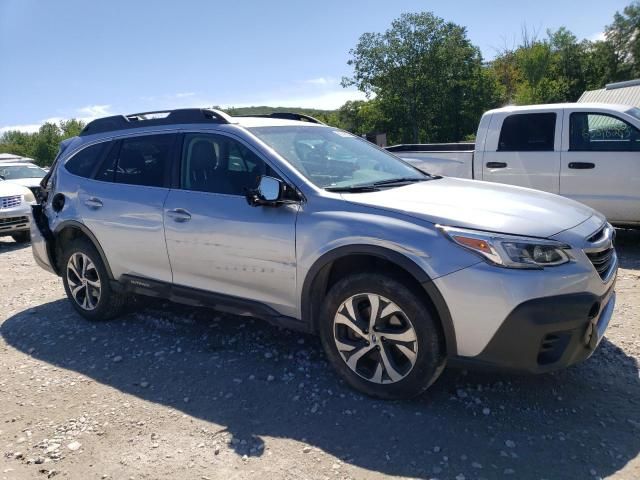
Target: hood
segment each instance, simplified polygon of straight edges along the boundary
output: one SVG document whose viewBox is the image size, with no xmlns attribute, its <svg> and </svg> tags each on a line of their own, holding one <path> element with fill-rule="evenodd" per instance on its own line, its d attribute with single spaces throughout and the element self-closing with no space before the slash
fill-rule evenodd
<svg viewBox="0 0 640 480">
<path fill-rule="evenodd" d="M 4 181 L 7 183 L 11 183 L 25 186 L 26 187 L 35 187 L 39 186 L 42 179 L 43 178 L 20 178 L 18 179 L 9 179 Z"/>
<path fill-rule="evenodd" d="M 21 185 L 8 181 L 0 181 L 0 197 L 20 195 L 25 195 L 31 192 L 27 188 Z"/>
<path fill-rule="evenodd" d="M 441 178 L 400 187 L 385 189 L 375 192 L 342 194 L 345 200 L 363 205 L 401 212 L 436 224 L 526 236 L 549 237 L 584 222 L 595 213 L 591 208 L 569 199 L 553 194 L 525 188 L 493 183 L 453 178 Z"/>
</svg>

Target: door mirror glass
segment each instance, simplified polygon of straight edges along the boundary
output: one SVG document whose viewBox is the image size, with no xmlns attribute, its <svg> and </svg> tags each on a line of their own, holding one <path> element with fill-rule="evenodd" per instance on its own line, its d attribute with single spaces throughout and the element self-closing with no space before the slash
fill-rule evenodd
<svg viewBox="0 0 640 480">
<path fill-rule="evenodd" d="M 281 191 L 281 184 L 280 180 L 272 177 L 266 176 L 262 176 L 261 178 L 256 192 L 260 200 L 268 202 L 275 202 L 280 199 Z"/>
</svg>

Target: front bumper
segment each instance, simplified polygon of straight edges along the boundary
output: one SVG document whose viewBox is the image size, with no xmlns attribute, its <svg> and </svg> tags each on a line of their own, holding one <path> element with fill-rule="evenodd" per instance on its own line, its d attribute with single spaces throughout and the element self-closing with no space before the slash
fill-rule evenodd
<svg viewBox="0 0 640 480">
<path fill-rule="evenodd" d="M 561 368 L 588 358 L 594 351 L 608 326 L 615 304 L 615 284 L 618 264 L 617 256 L 613 253 L 610 269 L 601 277 L 583 251 L 572 251 L 575 260 L 568 264 L 542 270 L 520 270 L 495 267 L 484 262 L 433 280 L 448 307 L 455 332 L 456 352 L 450 352 L 452 363 L 470 363 L 526 372 L 539 373 Z"/>
<path fill-rule="evenodd" d="M 559 295 L 529 300 L 517 306 L 505 320 L 483 351 L 475 357 L 458 357 L 457 362 L 531 373 L 542 373 L 563 368 L 586 359 L 593 353 L 603 337 L 615 307 L 616 296 L 613 283 L 606 294 L 599 297 L 590 293 L 582 293 Z"/>
<path fill-rule="evenodd" d="M 5 236 L 24 231 L 29 231 L 30 227 L 30 221 L 31 217 L 30 212 L 30 205 L 23 202 L 17 207 L 5 209 L 0 209 L 0 236 Z"/>
</svg>

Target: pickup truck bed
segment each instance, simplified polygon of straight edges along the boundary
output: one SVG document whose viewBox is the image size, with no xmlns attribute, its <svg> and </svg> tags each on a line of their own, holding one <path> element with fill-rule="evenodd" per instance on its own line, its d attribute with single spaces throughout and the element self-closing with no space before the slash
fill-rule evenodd
<svg viewBox="0 0 640 480">
<path fill-rule="evenodd" d="M 404 159 L 405 159 L 418 168 L 428 173 L 438 175 L 462 178 L 473 178 L 473 160 L 475 145 L 474 143 L 444 143 L 440 144 L 404 144 L 387 147 L 387 150 Z"/>
</svg>

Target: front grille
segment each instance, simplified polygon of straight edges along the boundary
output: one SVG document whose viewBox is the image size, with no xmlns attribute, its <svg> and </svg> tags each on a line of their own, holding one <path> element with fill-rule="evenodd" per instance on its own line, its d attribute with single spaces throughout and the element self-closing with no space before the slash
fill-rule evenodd
<svg viewBox="0 0 640 480">
<path fill-rule="evenodd" d="M 611 225 L 605 224 L 602 228 L 587 238 L 587 248 L 585 248 L 585 253 L 602 279 L 606 278 L 615 259 L 615 252 L 614 243 L 615 231 Z"/>
<path fill-rule="evenodd" d="M 25 216 L 19 216 L 21 217 L 16 217 L 0 218 L 0 231 L 12 229 L 17 226 L 21 226 L 22 225 L 26 226 L 28 223 L 28 218 Z"/>
<path fill-rule="evenodd" d="M 587 256 L 590 260 L 594 266 L 600 277 L 604 279 L 611 265 L 613 259 L 614 253 L 614 247 L 609 248 L 599 252 L 586 252 Z"/>
<path fill-rule="evenodd" d="M 22 196 L 18 195 L 16 196 L 0 197 L 0 209 L 6 209 L 15 207 L 20 205 L 21 203 L 21 197 Z"/>
</svg>

